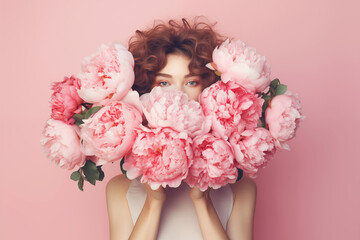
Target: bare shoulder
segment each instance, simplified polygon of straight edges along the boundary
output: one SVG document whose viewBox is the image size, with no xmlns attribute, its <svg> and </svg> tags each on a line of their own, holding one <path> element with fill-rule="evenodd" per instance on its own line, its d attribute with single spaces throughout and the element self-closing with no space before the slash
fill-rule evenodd
<svg viewBox="0 0 360 240">
<path fill-rule="evenodd" d="M 106 186 L 106 193 L 107 205 L 111 207 L 112 208 L 108 210 L 112 210 L 116 207 L 125 207 L 122 205 L 127 205 L 127 201 L 126 196 L 127 191 L 131 182 L 131 180 L 127 179 L 124 174 L 120 174 L 115 176 L 109 180 Z"/>
<path fill-rule="evenodd" d="M 131 180 L 128 179 L 122 174 L 115 176 L 109 180 L 106 186 L 106 198 L 107 206 L 109 221 L 110 235 L 110 239 L 128 239 L 128 237 L 131 233 L 133 226 L 132 219 L 128 203 L 126 196 Z"/>
<path fill-rule="evenodd" d="M 126 192 L 131 182 L 131 180 L 127 179 L 124 174 L 120 174 L 115 176 L 109 180 L 106 186 L 106 192 L 107 196 L 109 195 L 118 194 Z"/>
<path fill-rule="evenodd" d="M 247 195 L 249 196 L 256 197 L 257 190 L 257 186 L 255 181 L 251 178 L 247 176 L 243 176 L 241 180 L 235 183 L 230 185 L 233 192 L 234 196 L 243 195 L 241 196 Z"/>
<path fill-rule="evenodd" d="M 241 180 L 235 183 L 230 185 L 234 195 L 234 199 L 232 211 L 229 218 L 226 231 L 230 239 L 253 239 L 253 228 L 255 209 L 256 204 L 257 188 L 256 182 L 248 176 L 244 176 Z"/>
</svg>

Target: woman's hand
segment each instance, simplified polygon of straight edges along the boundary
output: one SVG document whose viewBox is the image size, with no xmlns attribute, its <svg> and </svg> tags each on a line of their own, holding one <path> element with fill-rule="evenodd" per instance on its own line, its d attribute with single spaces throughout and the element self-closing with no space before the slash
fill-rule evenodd
<svg viewBox="0 0 360 240">
<path fill-rule="evenodd" d="M 145 187 L 147 194 L 148 198 L 151 200 L 161 201 L 161 202 L 165 201 L 166 197 L 166 193 L 163 187 L 161 186 L 159 186 L 159 188 L 153 191 L 148 183 L 145 183 Z"/>
<path fill-rule="evenodd" d="M 209 196 L 210 188 L 209 188 L 203 192 L 198 188 L 196 187 L 192 188 L 191 188 L 190 192 L 190 196 L 193 201 L 195 200 L 202 199 L 208 200 L 210 198 Z"/>
<path fill-rule="evenodd" d="M 128 239 L 130 240 L 149 239 L 157 239 L 157 235 L 160 223 L 160 219 L 164 201 L 165 201 L 166 195 L 164 188 L 161 185 L 157 190 L 152 190 L 149 184 L 145 183 L 145 187 L 147 195 L 144 205 L 130 235 Z"/>
<path fill-rule="evenodd" d="M 205 240 L 212 239 L 220 239 L 222 240 L 229 239 L 224 228 L 223 227 L 218 215 L 215 209 L 209 194 L 211 189 L 209 188 L 203 192 L 199 188 L 195 187 L 190 190 L 190 196 L 194 205 L 200 227 L 203 239 Z"/>
</svg>

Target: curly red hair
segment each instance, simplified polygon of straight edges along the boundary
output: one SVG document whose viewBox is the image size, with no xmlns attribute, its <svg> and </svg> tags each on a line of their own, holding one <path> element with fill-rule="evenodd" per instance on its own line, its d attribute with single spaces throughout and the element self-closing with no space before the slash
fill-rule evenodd
<svg viewBox="0 0 360 240">
<path fill-rule="evenodd" d="M 140 95 L 151 91 L 155 76 L 161 69 L 165 67 L 167 54 L 182 54 L 190 58 L 189 69 L 190 73 L 200 76 L 203 89 L 209 86 L 220 79 L 215 75 L 213 71 L 205 67 L 207 63 L 212 62 L 212 53 L 215 47 L 219 45 L 224 41 L 224 37 L 213 30 L 213 26 L 217 23 L 211 25 L 204 22 L 198 22 L 196 17 L 194 22 L 191 26 L 188 21 L 183 18 L 182 21 L 169 20 L 167 25 L 165 22 L 155 23 L 153 28 L 143 31 L 137 30 L 135 35 L 129 39 L 129 51 L 133 54 L 135 62 L 135 81 L 132 89 L 138 91 Z"/>
</svg>

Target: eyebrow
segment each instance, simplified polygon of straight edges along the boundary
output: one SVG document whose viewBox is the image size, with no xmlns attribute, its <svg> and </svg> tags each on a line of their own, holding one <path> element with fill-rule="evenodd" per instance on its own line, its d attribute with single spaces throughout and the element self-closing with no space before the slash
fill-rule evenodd
<svg viewBox="0 0 360 240">
<path fill-rule="evenodd" d="M 172 75 L 164 73 L 157 73 L 156 76 L 160 76 L 168 78 L 172 78 Z M 195 75 L 190 73 L 184 76 L 186 78 L 194 76 L 197 76 Z"/>
</svg>

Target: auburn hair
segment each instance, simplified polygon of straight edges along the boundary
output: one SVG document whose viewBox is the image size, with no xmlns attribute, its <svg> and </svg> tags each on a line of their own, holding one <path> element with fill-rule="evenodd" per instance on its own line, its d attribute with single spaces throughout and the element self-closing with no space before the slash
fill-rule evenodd
<svg viewBox="0 0 360 240">
<path fill-rule="evenodd" d="M 154 21 L 154 27 L 144 31 L 136 30 L 136 34 L 129 39 L 129 50 L 133 55 L 135 62 L 134 70 L 135 74 L 135 81 L 132 89 L 138 91 L 140 95 L 151 91 L 156 75 L 159 71 L 165 67 L 168 54 L 182 54 L 190 58 L 189 69 L 190 73 L 196 75 L 200 76 L 203 89 L 209 86 L 213 83 L 219 80 L 219 77 L 211 70 L 204 66 L 212 61 L 212 53 L 215 47 L 219 45 L 224 41 L 224 37 L 213 30 L 214 24 L 208 24 L 202 21 L 198 21 L 198 16 L 191 25 L 184 17 L 181 21 L 169 20 L 168 23 Z"/>
</svg>

